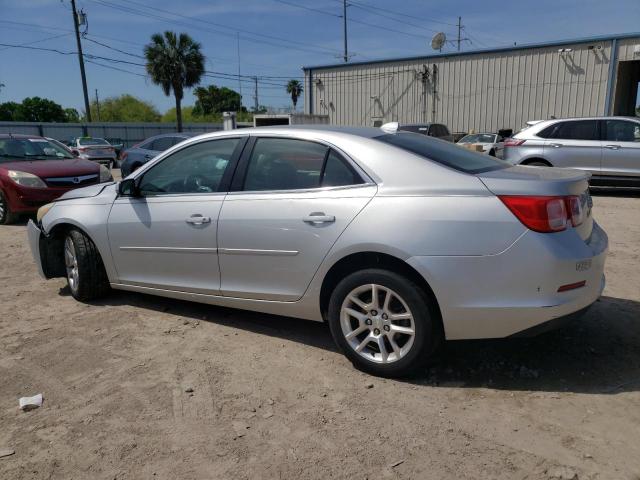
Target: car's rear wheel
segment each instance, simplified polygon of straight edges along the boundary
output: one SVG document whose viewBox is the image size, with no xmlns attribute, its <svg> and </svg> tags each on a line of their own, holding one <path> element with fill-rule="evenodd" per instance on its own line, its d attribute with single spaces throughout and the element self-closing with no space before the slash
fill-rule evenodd
<svg viewBox="0 0 640 480">
<path fill-rule="evenodd" d="M 526 164 L 526 165 L 531 166 L 545 167 L 549 167 L 551 166 L 547 163 L 542 161 L 532 161 L 527 163 Z"/>
<path fill-rule="evenodd" d="M 69 231 L 64 242 L 64 258 L 68 283 L 71 293 L 75 299 L 82 301 L 92 300 L 105 295 L 109 291 L 110 287 L 103 263 L 95 244 L 81 231 L 73 229 Z"/>
<path fill-rule="evenodd" d="M 0 224 L 9 224 L 14 223 L 18 218 L 20 216 L 12 212 L 4 194 L 1 190 L 0 193 Z"/>
<path fill-rule="evenodd" d="M 333 338 L 355 367 L 378 376 L 397 377 L 409 375 L 420 369 L 435 353 L 443 339 L 432 302 L 421 288 L 409 279 L 390 271 L 378 269 L 368 269 L 353 273 L 342 280 L 333 291 L 329 304 L 328 319 Z"/>
</svg>

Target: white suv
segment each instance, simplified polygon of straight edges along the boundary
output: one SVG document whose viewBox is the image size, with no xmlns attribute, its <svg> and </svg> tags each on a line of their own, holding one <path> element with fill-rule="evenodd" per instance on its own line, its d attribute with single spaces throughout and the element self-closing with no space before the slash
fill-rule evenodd
<svg viewBox="0 0 640 480">
<path fill-rule="evenodd" d="M 588 171 L 593 175 L 593 183 L 620 184 L 640 184 L 640 118 L 630 117 L 592 117 L 586 118 L 556 119 L 536 122 L 505 141 L 504 158 L 509 163 L 516 164 L 575 168 Z"/>
</svg>

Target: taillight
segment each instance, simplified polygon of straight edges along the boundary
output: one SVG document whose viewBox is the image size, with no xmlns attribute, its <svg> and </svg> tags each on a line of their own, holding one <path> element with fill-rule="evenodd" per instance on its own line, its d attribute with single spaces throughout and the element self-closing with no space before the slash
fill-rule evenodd
<svg viewBox="0 0 640 480">
<path fill-rule="evenodd" d="M 128 152 L 123 150 L 124 151 L 121 151 L 119 158 L 122 162 L 123 161 L 127 158 L 128 154 Z"/>
<path fill-rule="evenodd" d="M 81 152 L 83 152 L 87 151 L 87 148 L 85 147 L 78 147 L 77 150 Z"/>
<path fill-rule="evenodd" d="M 569 221 L 575 227 L 581 224 L 584 220 L 583 210 L 578 196 L 499 196 L 500 199 L 519 220 L 528 228 L 534 231 L 545 233 L 557 232 L 565 230 Z"/>
<path fill-rule="evenodd" d="M 508 138 L 504 140 L 504 146 L 507 147 L 514 147 L 519 146 L 525 143 L 526 140 L 512 138 Z"/>
</svg>

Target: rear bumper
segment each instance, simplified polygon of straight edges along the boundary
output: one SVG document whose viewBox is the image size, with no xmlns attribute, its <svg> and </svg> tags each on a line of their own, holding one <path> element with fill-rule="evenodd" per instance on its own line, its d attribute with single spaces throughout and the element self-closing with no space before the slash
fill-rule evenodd
<svg viewBox="0 0 640 480">
<path fill-rule="evenodd" d="M 583 241 L 572 229 L 554 234 L 545 234 L 529 231 L 505 251 L 497 255 L 457 257 L 412 257 L 408 261 L 430 284 L 439 303 L 447 339 L 471 339 L 507 337 L 585 309 L 598 299 L 604 288 L 604 267 L 608 246 L 607 234 L 594 222 L 591 238 L 588 242 Z M 558 293 L 558 287 L 586 280 L 585 287 Z"/>
</svg>

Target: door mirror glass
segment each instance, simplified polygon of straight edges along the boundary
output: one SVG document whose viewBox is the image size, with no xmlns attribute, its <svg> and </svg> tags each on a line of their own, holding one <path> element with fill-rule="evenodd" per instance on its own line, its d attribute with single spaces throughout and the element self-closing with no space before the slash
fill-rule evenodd
<svg viewBox="0 0 640 480">
<path fill-rule="evenodd" d="M 121 196 L 131 197 L 135 197 L 139 195 L 138 188 L 137 188 L 135 179 L 131 178 L 129 179 L 125 179 L 121 181 L 118 185 L 118 194 Z"/>
</svg>

